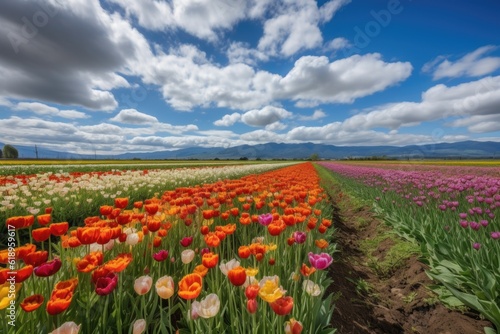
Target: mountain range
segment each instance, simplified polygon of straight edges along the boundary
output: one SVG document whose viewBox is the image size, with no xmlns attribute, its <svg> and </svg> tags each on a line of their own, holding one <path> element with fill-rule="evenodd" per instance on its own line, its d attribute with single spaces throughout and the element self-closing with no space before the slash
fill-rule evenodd
<svg viewBox="0 0 500 334">
<path fill-rule="evenodd" d="M 19 158 L 36 158 L 38 152 L 38 158 L 43 159 L 140 159 L 147 160 L 152 159 L 156 160 L 161 159 L 239 159 L 243 158 L 254 159 L 307 159 L 314 155 L 322 159 L 341 159 L 379 157 L 402 159 L 441 158 L 500 158 L 500 142 L 463 141 L 464 142 L 401 146 L 339 146 L 309 143 L 288 144 L 282 143 L 270 143 L 255 145 L 244 145 L 226 148 L 211 148 L 195 147 L 169 151 L 144 152 L 126 153 L 114 155 L 82 154 L 50 150 L 38 146 L 35 152 L 35 146 L 13 146 L 19 151 Z M 1 142 L 0 149 L 5 145 Z"/>
</svg>

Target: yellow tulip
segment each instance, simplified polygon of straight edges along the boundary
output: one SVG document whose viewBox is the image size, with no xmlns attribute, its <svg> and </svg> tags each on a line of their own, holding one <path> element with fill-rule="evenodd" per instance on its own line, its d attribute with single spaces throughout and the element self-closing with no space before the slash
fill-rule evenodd
<svg viewBox="0 0 500 334">
<path fill-rule="evenodd" d="M 175 287 L 173 278 L 170 276 L 164 276 L 160 278 L 159 278 L 155 284 L 155 288 L 158 295 L 163 299 L 167 299 L 171 297 L 174 293 Z"/>
</svg>

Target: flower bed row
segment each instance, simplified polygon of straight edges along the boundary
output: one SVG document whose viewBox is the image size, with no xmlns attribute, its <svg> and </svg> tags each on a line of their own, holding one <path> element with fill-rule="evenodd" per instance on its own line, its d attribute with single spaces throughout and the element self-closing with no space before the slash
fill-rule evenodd
<svg viewBox="0 0 500 334">
<path fill-rule="evenodd" d="M 444 301 L 456 306 L 462 303 L 479 311 L 494 324 L 500 334 L 500 223 L 498 219 L 498 211 L 500 207 L 500 177 L 497 169 L 448 166 L 422 166 L 380 165 L 337 163 L 321 163 L 342 178 L 344 186 L 364 198 L 374 200 L 388 222 L 392 224 L 400 234 L 419 243 L 430 264 L 429 275 L 446 287 L 448 291 L 440 290 Z"/>
<path fill-rule="evenodd" d="M 132 202 L 128 197 L 116 197 L 110 205 L 101 205 L 95 216 L 85 217 L 83 225 L 72 227 L 65 222 L 54 222 L 52 213 L 10 217 L 5 221 L 11 245 L 0 253 L 0 261 L 5 268 L 0 270 L 0 309 L 7 321 L 2 321 L 3 330 L 15 333 L 109 333 L 302 333 L 335 333 L 329 321 L 333 306 L 330 296 L 325 296 L 325 289 L 331 282 L 325 269 L 331 264 L 335 245 L 328 242 L 331 232 L 330 210 L 313 165 L 306 163 L 232 180 L 169 190 L 143 201 Z M 18 236 L 22 230 L 28 231 L 32 242 L 21 247 Z M 10 318 L 16 326 L 9 325 Z"/>
</svg>

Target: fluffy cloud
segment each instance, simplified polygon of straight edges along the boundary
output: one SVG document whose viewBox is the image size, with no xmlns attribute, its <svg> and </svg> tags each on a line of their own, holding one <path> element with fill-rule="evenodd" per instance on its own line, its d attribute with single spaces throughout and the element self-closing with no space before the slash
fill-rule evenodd
<svg viewBox="0 0 500 334">
<path fill-rule="evenodd" d="M 311 116 L 299 116 L 299 120 L 306 121 L 310 121 L 317 120 L 323 118 L 327 116 L 321 109 L 316 109 Z"/>
<path fill-rule="evenodd" d="M 12 110 L 26 111 L 30 111 L 38 115 L 54 116 L 69 119 L 80 119 L 89 118 L 90 116 L 85 113 L 74 110 L 60 110 L 54 107 L 49 106 L 38 102 L 19 102 Z"/>
<path fill-rule="evenodd" d="M 498 48 L 492 45 L 487 46 L 481 47 L 474 51 L 453 62 L 448 60 L 443 56 L 439 56 L 434 60 L 424 65 L 422 69 L 425 72 L 432 72 L 434 80 L 445 78 L 447 77 L 452 78 L 467 76 L 468 77 L 476 77 L 489 74 L 500 68 L 500 57 L 487 57 L 484 55 Z"/>
<path fill-rule="evenodd" d="M 217 126 L 231 126 L 235 124 L 237 122 L 241 120 L 241 114 L 239 113 L 235 113 L 228 115 L 224 115 L 222 119 L 215 121 L 213 124 Z"/>
<path fill-rule="evenodd" d="M 258 45 L 258 49 L 272 55 L 279 55 L 288 57 L 302 50 L 312 49 L 321 45 L 323 41 L 323 37 L 319 28 L 320 23 L 328 22 L 333 16 L 336 11 L 344 5 L 350 2 L 350 0 L 331 0 L 324 4 L 319 9 L 316 1 L 310 0 L 302 0 L 298 1 L 285 1 L 278 6 L 278 13 L 264 23 L 264 34 L 259 41 Z"/>
<path fill-rule="evenodd" d="M 267 106 L 263 108 L 251 110 L 242 115 L 241 120 L 246 124 L 252 126 L 257 126 L 257 127 L 270 125 L 283 119 L 290 118 L 293 114 L 282 108 L 271 106 Z"/>
<path fill-rule="evenodd" d="M 110 90 L 117 87 L 125 87 L 129 84 L 124 78 L 116 74 L 117 71 L 130 72 L 133 62 L 139 62 L 142 57 L 150 55 L 148 43 L 140 34 L 118 15 L 108 13 L 102 9 L 98 0 L 38 1 L 27 0 L 23 1 L 0 1 L 0 23 L 6 33 L 0 35 L 0 75 L 3 79 L 0 83 L 0 94 L 14 98 L 36 99 L 68 105 L 77 105 L 96 110 L 113 110 L 118 104 Z"/>
<path fill-rule="evenodd" d="M 368 129 L 380 127 L 395 129 L 405 126 L 414 126 L 426 121 L 431 121 L 455 116 L 466 117 L 473 115 L 496 115 L 500 107 L 500 76 L 495 77 L 488 77 L 478 80 L 449 87 L 442 84 L 437 85 L 424 92 L 420 102 L 401 102 L 380 106 L 368 112 L 353 116 L 345 120 L 342 125 L 343 128 L 353 131 L 357 129 Z M 451 124 L 455 126 L 461 126 L 465 124 L 463 120 Z"/>
<path fill-rule="evenodd" d="M 325 56 L 304 56 L 296 61 L 293 69 L 279 81 L 280 91 L 276 92 L 276 97 L 316 103 L 351 103 L 357 98 L 370 95 L 402 81 L 410 76 L 413 66 L 407 62 L 398 62 L 388 63 L 383 61 L 380 54 L 367 54 L 365 55 L 354 55 L 348 58 L 337 60 L 331 63 Z"/>
<path fill-rule="evenodd" d="M 151 124 L 158 123 L 158 119 L 155 117 L 138 111 L 134 109 L 124 109 L 119 112 L 116 116 L 110 119 L 111 121 L 121 123 L 138 125 L 139 124 Z"/>
<path fill-rule="evenodd" d="M 164 98 L 175 109 L 188 111 L 197 106 L 208 107 L 213 106 L 244 110 L 260 108 L 274 101 L 291 99 L 302 105 L 316 105 L 320 103 L 351 103 L 356 99 L 381 91 L 404 80 L 411 74 L 412 66 L 407 62 L 384 62 L 379 54 L 356 55 L 331 62 L 325 56 L 305 56 L 298 59 L 291 70 L 284 76 L 263 71 L 257 71 L 245 64 L 231 64 L 224 67 L 209 62 L 205 54 L 192 45 L 184 45 L 178 48 L 170 50 L 170 54 L 162 54 L 147 63 L 143 73 L 145 83 L 159 85 Z"/>
<path fill-rule="evenodd" d="M 159 0 L 109 0 L 112 2 L 121 6 L 129 17 L 134 16 L 141 26 L 151 30 L 158 30 L 181 29 L 186 32 L 201 39 L 212 41 L 218 40 L 220 32 L 227 30 L 243 19 L 250 18 L 257 18 L 263 16 L 270 3 L 270 0 L 255 0 L 251 1 L 241 0 L 173 0 L 169 1 Z"/>
</svg>

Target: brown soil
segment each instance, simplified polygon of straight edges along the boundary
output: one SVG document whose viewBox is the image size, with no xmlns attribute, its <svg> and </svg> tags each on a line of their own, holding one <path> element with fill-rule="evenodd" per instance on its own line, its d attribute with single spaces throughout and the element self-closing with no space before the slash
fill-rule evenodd
<svg viewBox="0 0 500 334">
<path fill-rule="evenodd" d="M 425 272 L 426 266 L 420 262 L 416 256 L 409 257 L 403 265 L 386 277 L 380 277 L 367 264 L 368 257 L 359 249 L 360 240 L 373 239 L 380 231 L 379 225 L 384 223 L 379 220 L 366 208 L 347 209 L 341 211 L 334 205 L 334 225 L 336 229 L 336 240 L 339 251 L 330 269 L 331 276 L 334 281 L 328 292 L 336 293 L 340 292 L 340 296 L 336 303 L 331 325 L 337 328 L 339 334 L 384 334 L 401 333 L 424 334 L 484 334 L 484 327 L 493 327 L 490 322 L 481 319 L 478 314 L 472 311 L 450 311 L 435 299 L 430 298 L 431 294 L 427 286 L 433 284 Z M 378 244 L 377 250 L 370 255 L 382 260 L 393 244 L 389 238 Z M 361 280 L 369 284 L 370 291 L 356 292 L 357 283 Z M 339 207 L 352 208 L 347 197 L 337 197 Z M 360 216 L 364 219 L 363 228 L 356 226 Z"/>
</svg>

